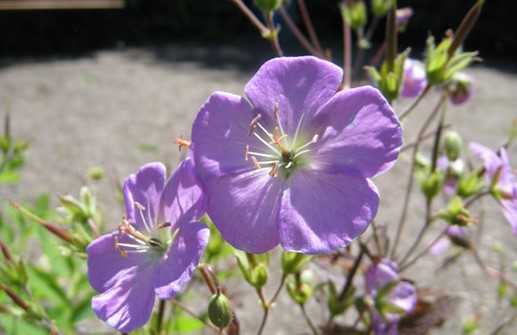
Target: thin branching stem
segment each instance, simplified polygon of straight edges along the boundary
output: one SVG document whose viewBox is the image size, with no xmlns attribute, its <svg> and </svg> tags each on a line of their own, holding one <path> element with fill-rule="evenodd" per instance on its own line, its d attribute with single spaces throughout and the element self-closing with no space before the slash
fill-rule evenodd
<svg viewBox="0 0 517 335">
<path fill-rule="evenodd" d="M 288 13 L 282 5 L 278 10 L 278 11 L 284 21 L 293 34 L 304 48 L 310 53 L 315 56 L 324 59 L 324 53 L 317 50 L 303 34 L 296 25 Z"/>
<path fill-rule="evenodd" d="M 407 217 L 413 186 L 414 178 L 413 173 L 416 166 L 416 158 L 420 145 L 419 141 L 416 141 L 412 151 L 411 164 L 408 176 L 408 180 L 405 192 L 403 207 L 397 228 L 393 243 L 391 254 L 391 259 L 395 259 L 396 255 L 397 248 L 400 241 L 401 234 L 404 229 L 405 224 Z M 417 139 L 421 138 L 426 131 L 429 126 L 440 110 L 441 105 L 444 103 L 444 99 L 442 95 L 437 104 L 424 123 L 417 135 Z"/>
<path fill-rule="evenodd" d="M 344 66 L 344 74 L 343 81 L 341 86 L 341 90 L 348 90 L 351 86 L 351 82 L 352 60 L 352 40 L 351 27 L 346 20 L 342 15 L 343 32 L 344 54 L 344 60 L 343 58 Z M 348 0 L 343 0 L 343 4 L 344 6 L 348 5 Z"/>
<path fill-rule="evenodd" d="M 419 104 L 423 99 L 429 92 L 432 86 L 431 84 L 427 84 L 427 85 L 419 96 L 408 106 L 406 110 L 399 115 L 399 118 L 401 121 L 405 119 Z"/>
<path fill-rule="evenodd" d="M 303 316 L 314 335 L 318 335 L 319 333 L 318 329 L 315 327 L 306 311 L 305 306 L 304 304 L 299 304 Z"/>
<path fill-rule="evenodd" d="M 304 0 L 298 0 L 298 5 L 303 21 L 312 44 L 318 52 L 318 53 L 322 55 L 324 54 L 323 50 L 321 46 L 313 25 L 308 11 Z"/>
<path fill-rule="evenodd" d="M 478 252 L 475 248 L 472 248 L 471 251 L 474 257 L 476 262 L 486 274 L 498 280 L 502 283 L 511 287 L 513 288 L 511 289 L 517 290 L 517 285 L 506 277 L 504 274 L 497 270 L 485 264 L 481 258 Z"/>
<path fill-rule="evenodd" d="M 284 55 L 279 43 L 278 34 L 274 25 L 273 15 L 274 15 L 273 11 L 269 11 L 271 12 L 265 14 L 267 25 L 269 29 L 269 33 L 268 33 L 267 37 L 270 41 L 273 49 L 275 53 L 278 57 L 282 57 Z"/>
<path fill-rule="evenodd" d="M 436 244 L 438 240 L 439 240 L 445 236 L 447 231 L 448 226 L 446 226 L 438 236 L 434 239 L 421 251 L 411 259 L 406 262 L 399 267 L 399 271 L 401 272 L 408 269 L 410 267 L 419 259 L 423 256 L 428 253 L 432 246 Z"/>
<path fill-rule="evenodd" d="M 262 36 L 265 36 L 269 32 L 267 27 L 260 21 L 250 9 L 246 6 L 242 0 L 231 0 L 245 15 L 256 28 L 258 29 Z"/>
<path fill-rule="evenodd" d="M 186 313 L 200 321 L 204 323 L 207 327 L 211 328 L 214 332 L 219 333 L 220 333 L 220 329 L 216 327 L 210 323 L 204 318 L 199 315 L 182 304 L 177 300 L 172 298 L 171 303 L 182 310 Z"/>
</svg>

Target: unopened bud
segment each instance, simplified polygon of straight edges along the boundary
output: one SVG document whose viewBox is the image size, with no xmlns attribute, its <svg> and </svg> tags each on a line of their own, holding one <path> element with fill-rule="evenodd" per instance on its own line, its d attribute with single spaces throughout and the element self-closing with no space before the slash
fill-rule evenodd
<svg viewBox="0 0 517 335">
<path fill-rule="evenodd" d="M 232 309 L 231 304 L 229 300 L 223 293 L 218 293 L 213 295 L 209 303 L 208 310 L 208 315 L 210 320 L 213 324 L 221 329 L 225 327 L 230 323 L 232 316 Z"/>
<path fill-rule="evenodd" d="M 250 284 L 254 287 L 258 289 L 262 287 L 267 283 L 268 277 L 268 271 L 266 266 L 262 263 L 260 263 L 251 271 L 250 282 Z"/>
<path fill-rule="evenodd" d="M 281 258 L 282 271 L 286 274 L 291 274 L 299 271 L 304 264 L 310 260 L 310 256 L 299 253 L 283 251 Z"/>
<path fill-rule="evenodd" d="M 282 4 L 283 0 L 255 0 L 255 5 L 261 10 L 265 12 L 269 12 L 277 10 Z"/>
<path fill-rule="evenodd" d="M 444 140 L 444 146 L 445 152 L 448 158 L 451 162 L 453 162 L 457 160 L 461 152 L 462 148 L 462 139 L 460 135 L 456 132 L 452 131 L 445 133 Z"/>
</svg>

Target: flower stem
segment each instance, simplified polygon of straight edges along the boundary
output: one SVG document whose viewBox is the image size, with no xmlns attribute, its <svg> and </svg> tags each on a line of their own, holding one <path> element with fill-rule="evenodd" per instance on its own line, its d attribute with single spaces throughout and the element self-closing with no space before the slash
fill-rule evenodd
<svg viewBox="0 0 517 335">
<path fill-rule="evenodd" d="M 278 38 L 278 34 L 276 30 L 275 29 L 273 18 L 274 13 L 275 12 L 271 11 L 269 13 L 265 13 L 266 20 L 269 31 L 267 36 L 271 43 L 273 49 L 275 53 L 278 57 L 282 57 L 283 56 L 283 52 L 280 46 Z"/>
<path fill-rule="evenodd" d="M 396 255 L 396 251 L 400 240 L 401 234 L 404 228 L 407 216 L 409 209 L 409 205 L 412 191 L 413 187 L 414 177 L 413 173 L 416 166 L 416 158 L 420 145 L 419 141 L 416 140 L 412 153 L 411 163 L 408 180 L 405 192 L 404 202 L 403 207 L 400 218 L 398 224 L 395 236 L 391 253 L 391 259 L 395 259 Z M 421 139 L 424 134 L 439 111 L 441 106 L 444 102 L 444 98 L 442 96 L 433 110 L 428 117 L 417 135 L 417 139 Z"/>
<path fill-rule="evenodd" d="M 171 303 L 193 317 L 204 323 L 207 327 L 211 328 L 214 332 L 219 333 L 219 329 L 208 322 L 207 321 L 207 320 L 191 310 L 182 304 L 177 300 L 172 298 Z"/>
<path fill-rule="evenodd" d="M 300 308 L 305 319 L 308 325 L 311 329 L 314 335 L 318 335 L 319 334 L 318 330 L 314 325 L 311 320 L 306 311 L 305 306 L 304 304 L 299 304 Z"/>
<path fill-rule="evenodd" d="M 425 248 L 419 253 L 410 260 L 403 264 L 399 267 L 399 271 L 401 272 L 407 269 L 411 266 L 420 258 L 425 255 L 436 242 L 441 238 L 445 236 L 448 226 L 446 226 L 442 231 L 436 238 L 432 240 L 432 242 L 428 244 L 426 248 Z"/>
<path fill-rule="evenodd" d="M 476 261 L 483 271 L 488 275 L 499 280 L 501 282 L 511 287 L 515 290 L 517 290 L 517 285 L 507 278 L 504 274 L 489 266 L 484 263 L 480 256 L 478 252 L 474 247 L 472 250 L 471 250 Z"/>
<path fill-rule="evenodd" d="M 279 285 L 275 291 L 275 292 L 271 299 L 267 303 L 264 296 L 262 288 L 257 289 L 257 294 L 261 303 L 263 310 L 264 311 L 262 320 L 258 330 L 256 334 L 259 335 L 261 334 L 264 328 L 268 318 L 269 313 L 269 309 L 272 307 L 284 285 L 285 281 L 288 275 L 284 273 L 281 278 Z"/>
<path fill-rule="evenodd" d="M 258 29 L 262 36 L 267 35 L 268 31 L 267 27 L 264 26 L 251 10 L 244 4 L 242 0 L 231 0 L 246 16 L 254 26 Z"/>
<path fill-rule="evenodd" d="M 205 264 L 202 265 L 198 267 L 208 287 L 211 294 L 221 293 L 221 287 L 219 282 L 215 274 L 209 265 Z"/>
<path fill-rule="evenodd" d="M 407 117 L 418 105 L 422 100 L 428 93 L 430 90 L 432 86 L 431 84 L 427 84 L 427 85 L 422 92 L 408 107 L 404 112 L 400 114 L 399 118 L 401 121 Z"/>
<path fill-rule="evenodd" d="M 156 323 L 156 334 L 159 335 L 160 335 L 162 331 L 163 319 L 165 312 L 165 300 L 160 299 L 159 303 L 158 312 Z"/>
<path fill-rule="evenodd" d="M 318 38 L 313 25 L 308 11 L 304 0 L 298 0 L 298 6 L 304 23 L 308 34 L 311 41 L 314 46 L 318 52 L 319 54 L 323 55 L 324 53 L 319 42 Z"/>
<path fill-rule="evenodd" d="M 309 41 L 298 28 L 288 13 L 282 5 L 278 10 L 284 21 L 293 34 L 298 40 L 303 47 L 310 53 L 315 56 L 324 59 L 324 53 L 319 51 L 311 45 Z"/>
</svg>

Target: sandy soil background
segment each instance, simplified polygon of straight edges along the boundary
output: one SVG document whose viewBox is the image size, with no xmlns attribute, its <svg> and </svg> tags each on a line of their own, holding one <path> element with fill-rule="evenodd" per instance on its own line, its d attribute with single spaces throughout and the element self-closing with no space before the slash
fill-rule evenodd
<svg viewBox="0 0 517 335">
<path fill-rule="evenodd" d="M 244 85 L 264 60 L 272 56 L 268 50 L 260 52 L 256 46 L 209 46 L 172 44 L 161 46 L 100 51 L 71 58 L 0 60 L 0 116 L 9 99 L 13 136 L 32 140 L 20 183 L 0 187 L 0 199 L 33 200 L 41 193 L 50 193 L 56 206 L 58 195 L 69 194 L 76 196 L 84 183 L 91 187 L 105 212 L 108 225 L 115 228 L 123 211 L 115 196 L 115 185 L 145 162 L 158 160 L 174 167 L 183 156 L 172 142 L 178 134 L 189 138 L 191 123 L 198 110 L 210 93 L 217 90 L 243 94 Z M 494 148 L 505 142 L 510 132 L 511 120 L 517 117 L 517 77 L 515 64 L 499 64 L 492 66 L 480 64 L 467 71 L 476 78 L 476 94 L 468 104 L 448 111 L 449 120 L 464 137 L 465 141 L 477 141 Z M 421 286 L 437 286 L 459 298 L 455 318 L 437 333 L 458 334 L 459 318 L 464 314 L 480 308 L 488 319 L 497 312 L 499 305 L 495 298 L 495 281 L 480 272 L 470 257 L 464 257 L 461 270 L 451 269 L 434 273 L 428 270 L 434 264 L 433 258 L 406 274 Z M 392 171 L 376 180 L 381 193 L 381 208 L 378 215 L 378 224 L 389 224 L 397 220 L 406 181 L 407 159 L 403 154 L 400 161 Z M 508 265 L 517 256 L 517 242 L 498 211 L 491 209 L 494 202 L 486 201 L 486 215 L 482 243 L 489 246 L 496 240 L 506 244 Z M 269 330 L 271 334 L 298 334 L 307 329 L 303 322 L 293 322 L 293 318 L 301 320 L 300 312 L 290 305 L 285 291 L 273 312 Z M 251 289 L 239 287 L 238 292 L 243 294 L 240 317 L 244 335 L 253 332 L 259 322 L 258 305 Z M 418 126 L 422 123 L 438 97 L 433 93 L 404 126 L 406 143 L 413 141 Z M 407 227 L 409 236 L 420 228 L 423 207 L 421 196 L 416 192 Z M 96 165 L 105 169 L 105 178 L 96 182 L 87 179 L 88 170 Z M 517 145 L 509 150 L 513 166 L 517 167 Z M 410 102 L 401 100 L 394 108 L 401 109 Z M 466 274 L 461 281 L 452 276 L 462 271 Z M 489 259 L 496 259 L 489 249 L 484 255 Z"/>
</svg>

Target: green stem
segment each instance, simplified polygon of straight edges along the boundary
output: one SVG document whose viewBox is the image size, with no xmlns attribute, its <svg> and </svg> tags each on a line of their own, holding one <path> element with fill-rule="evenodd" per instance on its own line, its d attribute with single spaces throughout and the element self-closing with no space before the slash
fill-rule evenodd
<svg viewBox="0 0 517 335">
<path fill-rule="evenodd" d="M 318 38 L 313 25 L 308 11 L 304 0 L 298 0 L 298 7 L 299 9 L 309 37 L 316 50 L 317 50 L 319 54 L 323 55 L 324 53 L 319 42 Z"/>
<path fill-rule="evenodd" d="M 417 140 L 413 148 L 411 162 L 410 170 L 408 176 L 408 180 L 405 192 L 404 202 L 403 207 L 400 218 L 398 224 L 395 236 L 391 253 L 391 259 L 395 259 L 396 255 L 396 251 L 400 240 L 401 234 L 404 228 L 407 217 L 411 195 L 413 187 L 414 178 L 413 173 L 415 169 L 416 165 L 416 158 L 420 145 L 419 141 Z M 439 112 L 441 106 L 444 102 L 443 97 L 441 97 L 437 104 L 424 123 L 422 127 L 417 135 L 417 139 L 419 139 L 423 136 L 438 112 Z"/>
<path fill-rule="evenodd" d="M 303 315 L 307 323 L 314 335 L 318 335 L 319 333 L 317 329 L 312 322 L 305 309 L 304 304 L 299 304 L 300 307 Z"/>
<path fill-rule="evenodd" d="M 310 53 L 315 56 L 324 59 L 324 53 L 319 51 L 311 45 L 309 41 L 298 28 L 282 5 L 278 10 L 278 11 L 286 24 L 293 34 L 298 40 L 303 47 Z"/>
<path fill-rule="evenodd" d="M 411 104 L 404 112 L 400 114 L 399 118 L 401 121 L 407 117 L 418 105 L 428 93 L 430 90 L 432 86 L 431 84 L 427 84 L 427 85 L 422 92 Z"/>
<path fill-rule="evenodd" d="M 342 84 L 340 90 L 345 90 L 349 89 L 351 85 L 352 57 L 352 40 L 351 29 L 350 25 L 346 21 L 346 20 L 342 14 L 343 32 L 344 54 L 344 75 Z M 348 5 L 348 0 L 343 0 L 343 4 L 344 6 Z"/>
<path fill-rule="evenodd" d="M 283 52 L 280 46 L 278 38 L 278 34 L 275 30 L 273 19 L 273 15 L 274 15 L 273 11 L 268 12 L 270 13 L 265 13 L 265 14 L 267 25 L 269 29 L 268 38 L 270 41 L 273 49 L 275 53 L 278 57 L 282 57 L 283 56 Z"/>
<path fill-rule="evenodd" d="M 159 335 L 161 334 L 162 330 L 163 323 L 163 319 L 165 312 L 165 300 L 160 299 L 159 303 L 158 312 L 156 323 L 156 334 Z"/>
</svg>

